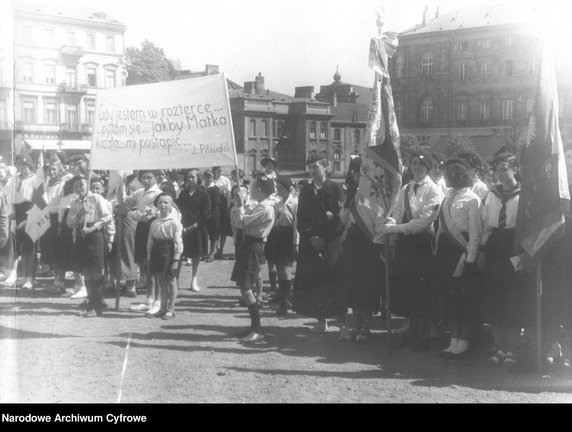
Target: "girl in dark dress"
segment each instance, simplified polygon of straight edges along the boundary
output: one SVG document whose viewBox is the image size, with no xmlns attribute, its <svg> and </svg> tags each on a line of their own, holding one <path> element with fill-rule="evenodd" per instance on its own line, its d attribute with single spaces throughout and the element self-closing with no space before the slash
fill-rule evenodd
<svg viewBox="0 0 572 432">
<path fill-rule="evenodd" d="M 211 204 L 211 216 L 207 222 L 207 228 L 210 245 L 208 255 L 205 260 L 206 262 L 210 262 L 214 261 L 214 255 L 216 251 L 217 241 L 220 229 L 220 211 L 219 207 L 220 203 L 220 189 L 214 183 L 213 178 L 213 174 L 211 170 L 205 170 L 203 174 L 206 189 L 209 195 Z"/>
<path fill-rule="evenodd" d="M 203 179 L 198 169 L 191 169 L 186 176 L 186 185 L 176 201 L 176 203 L 181 213 L 181 221 L 183 228 L 183 243 L 184 247 L 182 256 L 192 260 L 192 274 L 191 291 L 196 292 L 201 291 L 197 281 L 200 258 L 208 252 L 208 238 L 206 226 L 207 222 L 211 215 L 211 204 L 209 195 L 203 185 Z"/>
<path fill-rule="evenodd" d="M 456 358 L 464 357 L 469 351 L 469 335 L 474 325 L 478 322 L 479 298 L 479 278 L 480 274 L 477 264 L 482 228 L 480 211 L 481 200 L 471 189 L 471 180 L 468 173 L 469 165 L 464 159 L 450 159 L 445 164 L 445 173 L 448 183 L 451 188 L 441 206 L 439 217 L 439 228 L 436 241 L 436 251 L 433 280 L 443 303 L 442 318 L 449 323 L 451 331 L 451 342 L 442 354 Z"/>
<path fill-rule="evenodd" d="M 413 348 L 421 350 L 429 347 L 430 320 L 435 319 L 430 282 L 431 264 L 433 252 L 432 245 L 434 234 L 434 222 L 437 217 L 439 207 L 444 197 L 442 190 L 428 175 L 432 166 L 431 155 L 423 150 L 417 150 L 412 152 L 409 167 L 414 179 L 402 188 L 395 207 L 385 229 L 386 234 L 397 234 L 395 254 L 391 275 L 392 303 L 392 310 L 399 315 L 409 317 L 409 331 L 402 342 L 401 346 L 414 344 Z"/>
</svg>

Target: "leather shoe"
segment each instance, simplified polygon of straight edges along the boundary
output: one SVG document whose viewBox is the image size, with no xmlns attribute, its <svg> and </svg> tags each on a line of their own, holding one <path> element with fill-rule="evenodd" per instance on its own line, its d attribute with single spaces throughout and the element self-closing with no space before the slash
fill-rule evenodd
<svg viewBox="0 0 572 432">
<path fill-rule="evenodd" d="M 246 336 L 245 337 L 238 339 L 242 342 L 254 342 L 261 341 L 265 338 L 264 337 L 261 333 L 253 332 L 251 332 Z"/>
</svg>

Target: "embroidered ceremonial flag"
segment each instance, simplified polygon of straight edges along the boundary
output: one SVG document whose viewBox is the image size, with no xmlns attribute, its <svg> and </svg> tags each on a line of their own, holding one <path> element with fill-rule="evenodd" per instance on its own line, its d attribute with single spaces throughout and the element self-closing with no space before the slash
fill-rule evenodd
<svg viewBox="0 0 572 432">
<path fill-rule="evenodd" d="M 546 42 L 543 48 L 540 72 L 528 128 L 528 136 L 521 155 L 522 190 L 520 196 L 516 227 L 516 244 L 524 250 L 529 260 L 537 261 L 551 244 L 551 239 L 556 238 L 561 234 L 564 223 L 564 209 L 569 205 L 570 197 L 562 144 L 558 121 L 558 106 L 557 85 L 552 54 Z"/>
<path fill-rule="evenodd" d="M 396 202 L 401 185 L 401 177 L 402 167 L 400 155 L 400 142 L 388 70 L 388 60 L 395 52 L 397 45 L 397 39 L 394 33 L 386 32 L 380 37 L 373 38 L 370 43 L 369 58 L 369 66 L 375 71 L 375 75 L 372 98 L 368 115 L 364 144 L 361 152 L 362 158 L 359 186 L 352 208 L 352 214 L 360 227 L 374 242 L 379 243 L 383 242 L 382 226 L 390 210 Z"/>
<path fill-rule="evenodd" d="M 28 213 L 25 229 L 26 234 L 35 242 L 45 233 L 50 226 L 50 218 L 47 195 L 45 186 L 43 154 L 41 151 L 37 165 L 36 173 L 34 181 L 34 188 L 32 198 L 32 205 Z"/>
</svg>

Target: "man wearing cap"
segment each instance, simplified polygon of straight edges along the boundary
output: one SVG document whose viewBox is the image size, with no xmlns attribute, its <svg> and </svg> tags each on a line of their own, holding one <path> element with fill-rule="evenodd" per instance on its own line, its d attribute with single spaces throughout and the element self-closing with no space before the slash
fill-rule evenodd
<svg viewBox="0 0 572 432">
<path fill-rule="evenodd" d="M 137 223 L 134 241 L 134 262 L 139 264 L 141 278 L 145 280 L 147 296 L 147 300 L 146 304 L 139 305 L 136 310 L 155 313 L 160 309 L 160 303 L 152 304 L 153 300 L 156 296 L 154 290 L 155 288 L 153 278 L 148 272 L 148 266 L 146 261 L 147 253 L 146 249 L 147 245 L 147 239 L 151 222 L 157 217 L 158 211 L 154 205 L 154 199 L 163 191 L 157 186 L 156 173 L 154 170 L 140 170 L 138 174 L 143 187 L 125 199 L 123 204 L 117 208 L 117 213 L 127 217 Z M 127 295 L 130 297 L 136 297 L 136 281 L 132 280 L 127 280 L 128 284 L 128 290 Z M 149 311 L 152 307 L 157 311 Z"/>
<path fill-rule="evenodd" d="M 333 269 L 341 254 L 344 225 L 340 217 L 341 204 L 345 199 L 342 186 L 327 178 L 328 162 L 324 155 L 313 154 L 307 160 L 306 164 L 312 178 L 312 182 L 301 190 L 298 203 L 297 220 L 297 228 L 300 234 L 300 243 L 299 258 L 294 283 L 293 308 L 297 313 L 314 317 L 318 319 L 318 325 L 311 330 L 318 333 L 326 332 L 327 326 L 325 311 L 325 306 L 333 281 Z"/>
<path fill-rule="evenodd" d="M 28 212 L 32 205 L 32 198 L 34 189 L 35 173 L 33 172 L 35 164 L 30 155 L 19 155 L 16 160 L 16 165 L 19 175 L 16 187 L 15 203 L 15 211 L 17 228 L 16 235 L 16 249 L 22 261 L 24 280 L 22 288 L 32 290 L 35 276 L 35 256 L 36 246 L 30 237 L 26 234 L 25 229 Z"/>
</svg>

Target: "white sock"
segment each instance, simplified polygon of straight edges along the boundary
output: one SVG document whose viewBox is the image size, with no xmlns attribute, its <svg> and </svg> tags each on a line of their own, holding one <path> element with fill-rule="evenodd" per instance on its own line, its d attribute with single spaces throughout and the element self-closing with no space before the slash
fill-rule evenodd
<svg viewBox="0 0 572 432">
<path fill-rule="evenodd" d="M 452 338 L 450 343 L 449 347 L 442 351 L 443 352 L 450 352 L 456 347 L 459 342 L 460 341 L 456 338 Z"/>
<path fill-rule="evenodd" d="M 197 277 L 198 276 L 194 276 L 193 275 L 192 280 L 191 286 L 193 287 L 198 286 Z"/>
<path fill-rule="evenodd" d="M 468 341 L 464 340 L 459 340 L 457 344 L 450 352 L 453 354 L 461 354 L 465 352 L 469 349 L 469 345 Z"/>
</svg>

